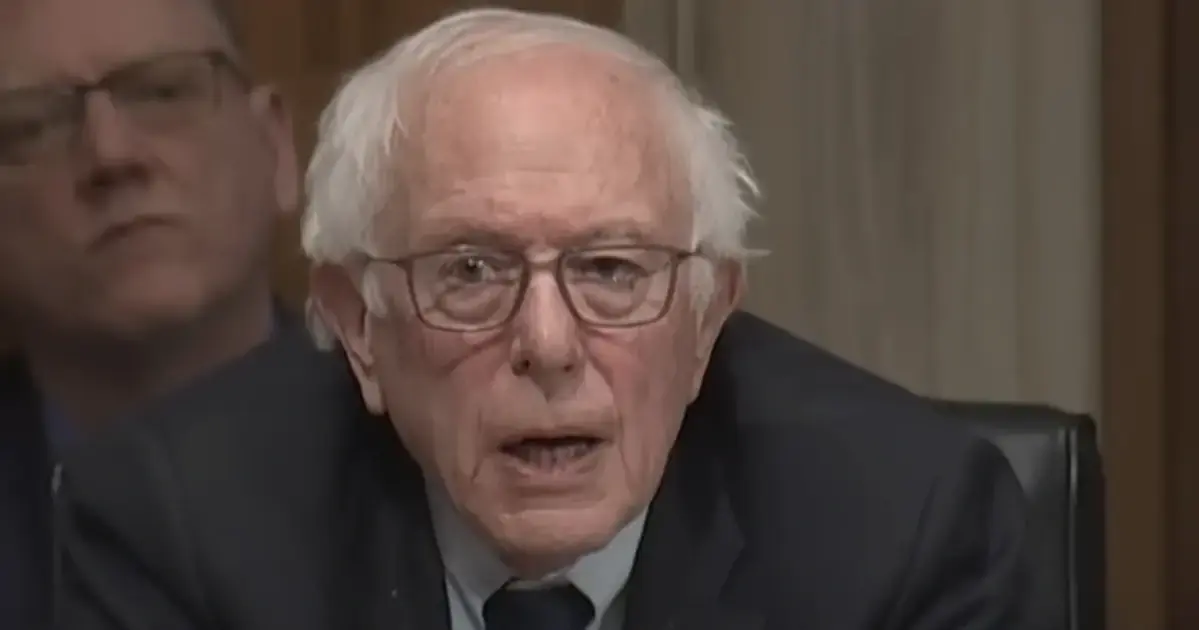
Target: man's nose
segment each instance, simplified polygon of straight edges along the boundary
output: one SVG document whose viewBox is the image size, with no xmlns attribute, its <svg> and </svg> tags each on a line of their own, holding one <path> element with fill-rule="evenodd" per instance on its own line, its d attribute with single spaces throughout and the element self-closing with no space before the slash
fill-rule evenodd
<svg viewBox="0 0 1199 630">
<path fill-rule="evenodd" d="M 516 332 L 513 344 L 512 363 L 514 373 L 531 378 L 549 395 L 576 379 L 581 372 L 583 356 L 578 323 L 567 304 L 553 277 L 548 274 L 534 274 L 515 320 Z"/>
<path fill-rule="evenodd" d="M 136 135 L 126 116 L 118 107 L 109 94 L 98 91 L 89 94 L 86 99 L 80 124 L 81 143 L 91 158 L 101 167 L 119 166 L 130 162 L 134 159 Z"/>
</svg>

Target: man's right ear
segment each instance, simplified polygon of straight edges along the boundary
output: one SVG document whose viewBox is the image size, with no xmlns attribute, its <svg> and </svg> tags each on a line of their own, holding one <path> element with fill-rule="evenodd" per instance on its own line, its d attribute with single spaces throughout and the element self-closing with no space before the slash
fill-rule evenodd
<svg viewBox="0 0 1199 630">
<path fill-rule="evenodd" d="M 375 362 L 371 345 L 371 319 L 364 299 L 357 283 L 346 268 L 337 265 L 321 264 L 313 267 L 310 272 L 310 292 L 316 315 L 337 340 L 344 352 L 359 383 L 364 402 L 372 413 L 383 414 L 384 408 L 381 391 L 375 370 Z"/>
</svg>

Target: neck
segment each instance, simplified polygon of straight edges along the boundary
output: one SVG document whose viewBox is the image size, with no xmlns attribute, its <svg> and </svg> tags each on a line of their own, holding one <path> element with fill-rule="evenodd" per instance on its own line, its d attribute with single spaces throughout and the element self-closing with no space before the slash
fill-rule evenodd
<svg viewBox="0 0 1199 630">
<path fill-rule="evenodd" d="M 517 557 L 510 555 L 501 555 L 501 560 L 514 576 L 520 580 L 539 581 L 565 570 L 578 560 L 578 555 L 546 555 L 532 556 L 524 555 Z"/>
<path fill-rule="evenodd" d="M 273 304 L 269 292 L 261 291 L 256 294 L 215 308 L 205 316 L 156 332 L 151 339 L 110 341 L 97 343 L 51 343 L 25 349 L 32 375 L 41 392 L 75 423 L 83 427 L 94 426 L 132 413 L 155 399 L 244 354 L 270 336 L 274 323 Z"/>
</svg>

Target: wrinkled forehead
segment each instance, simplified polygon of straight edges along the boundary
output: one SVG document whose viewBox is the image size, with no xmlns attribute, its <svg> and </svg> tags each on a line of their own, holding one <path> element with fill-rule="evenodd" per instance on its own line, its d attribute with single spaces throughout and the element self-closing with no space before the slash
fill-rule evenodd
<svg viewBox="0 0 1199 630">
<path fill-rule="evenodd" d="M 440 76 L 430 84 L 409 138 L 412 154 L 408 233 L 414 247 L 431 246 L 445 240 L 461 240 L 460 234 L 531 242 L 588 240 L 618 233 L 655 241 L 677 241 L 689 225 L 679 203 L 679 179 L 657 94 L 649 80 L 622 63 L 593 54 L 550 46 L 478 61 Z"/>
<path fill-rule="evenodd" d="M 126 63 L 169 52 L 221 48 L 226 46 L 226 38 L 218 21 L 202 0 L 0 0 L 0 89 L 58 81 L 94 79 L 111 69 Z"/>
</svg>

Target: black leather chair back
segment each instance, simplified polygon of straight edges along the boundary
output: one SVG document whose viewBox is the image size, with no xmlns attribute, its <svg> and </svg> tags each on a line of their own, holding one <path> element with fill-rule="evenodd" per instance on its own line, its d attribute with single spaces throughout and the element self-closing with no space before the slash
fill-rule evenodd
<svg viewBox="0 0 1199 630">
<path fill-rule="evenodd" d="M 1008 457 L 1029 498 L 1031 509 L 1027 544 L 1032 563 L 1030 621 L 1019 630 L 1103 630 L 1105 623 L 1104 483 L 1094 423 L 1089 417 L 1070 414 L 1046 406 L 934 401 L 945 414 L 969 422 L 974 429 L 997 445 Z"/>
</svg>

